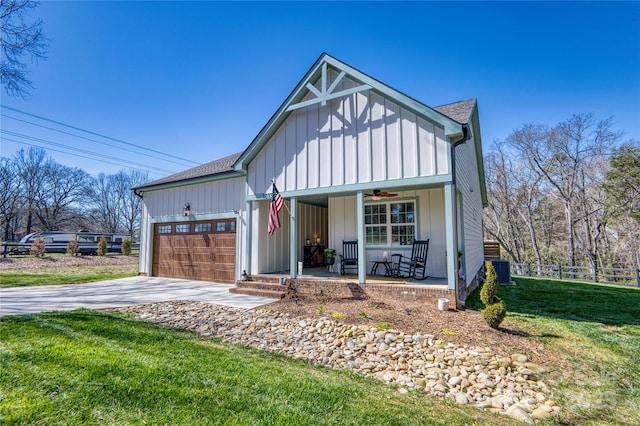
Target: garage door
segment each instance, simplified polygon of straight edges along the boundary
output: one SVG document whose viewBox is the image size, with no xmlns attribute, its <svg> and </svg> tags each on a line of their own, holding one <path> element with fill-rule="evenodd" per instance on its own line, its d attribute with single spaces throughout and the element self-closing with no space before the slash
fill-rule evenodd
<svg viewBox="0 0 640 426">
<path fill-rule="evenodd" d="M 157 276 L 231 283 L 235 281 L 236 239 L 236 221 L 233 219 L 204 221 L 155 224 L 153 250 L 152 275 Z"/>
</svg>

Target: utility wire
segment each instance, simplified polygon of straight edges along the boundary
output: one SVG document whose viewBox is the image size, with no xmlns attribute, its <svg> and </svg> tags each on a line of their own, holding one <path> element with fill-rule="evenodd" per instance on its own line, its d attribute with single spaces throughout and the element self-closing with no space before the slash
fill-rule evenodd
<svg viewBox="0 0 640 426">
<path fill-rule="evenodd" d="M 48 151 L 52 151 L 75 156 L 91 160 L 97 160 L 94 158 L 64 151 L 52 148 L 48 148 Z M 3 140 L 5 140 L 29 146 L 38 147 L 42 147 L 39 145 L 4 137 Z M 122 164 L 109 161 L 105 160 L 101 160 L 101 162 L 114 165 L 121 167 L 123 166 Z M 153 172 L 149 170 L 145 169 L 139 169 L 135 168 L 135 170 L 139 170 L 160 176 L 163 176 L 157 172 Z M 95 177 L 97 175 L 92 175 Z"/>
<path fill-rule="evenodd" d="M 49 122 L 62 126 L 87 133 L 96 136 L 134 147 L 152 152 L 190 163 L 195 165 L 199 165 L 201 164 L 191 160 L 168 154 L 162 152 L 121 140 L 104 135 L 74 126 L 50 119 L 34 114 L 30 113 L 14 108 L 2 105 L 2 109 L 3 108 L 32 117 Z"/>
<path fill-rule="evenodd" d="M 161 157 L 135 151 L 127 148 L 119 147 L 115 146 L 115 145 L 100 141 L 61 130 L 39 124 L 4 114 L 0 113 L 0 116 L 13 120 L 24 123 L 39 127 L 57 132 L 93 142 L 110 147 L 130 152 L 137 154 L 145 155 L 149 157 L 168 162 L 180 165 L 186 167 L 192 167 L 184 164 L 184 162 L 181 163 Z"/>
<path fill-rule="evenodd" d="M 73 151 L 96 156 L 99 157 L 98 160 L 102 160 L 102 158 L 110 159 L 115 161 L 119 161 L 124 164 L 125 163 L 157 170 L 157 171 L 171 174 L 172 172 L 168 170 L 150 166 L 108 155 L 94 152 L 80 148 L 74 147 L 59 143 L 35 137 L 1 129 L 0 132 L 7 135 L 21 138 L 45 144 L 67 149 Z"/>
</svg>

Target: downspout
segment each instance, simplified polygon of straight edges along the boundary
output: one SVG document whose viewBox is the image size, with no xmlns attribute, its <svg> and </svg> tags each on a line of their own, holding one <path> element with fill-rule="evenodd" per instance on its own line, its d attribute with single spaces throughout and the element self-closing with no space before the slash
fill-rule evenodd
<svg viewBox="0 0 640 426">
<path fill-rule="evenodd" d="M 462 124 L 462 137 L 458 140 L 453 142 L 451 148 L 452 180 L 451 180 L 453 192 L 452 202 L 454 230 L 453 242 L 454 250 L 452 254 L 454 265 L 458 264 L 457 260 L 458 244 L 458 224 L 457 189 L 456 166 L 456 162 L 455 151 L 456 147 L 466 142 L 471 136 L 470 130 L 468 124 Z M 459 266 L 454 267 L 455 275 L 454 279 L 455 283 L 455 290 L 457 302 L 457 306 L 463 306 L 464 301 L 460 300 L 459 275 Z"/>
</svg>

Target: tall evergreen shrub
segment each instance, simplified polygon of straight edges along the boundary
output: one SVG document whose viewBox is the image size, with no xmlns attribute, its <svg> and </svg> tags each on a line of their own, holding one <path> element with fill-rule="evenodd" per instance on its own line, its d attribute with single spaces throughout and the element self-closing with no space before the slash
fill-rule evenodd
<svg viewBox="0 0 640 426">
<path fill-rule="evenodd" d="M 107 254 L 107 241 L 105 237 L 101 237 L 99 240 L 98 244 L 97 255 L 99 256 L 103 256 Z"/>
<path fill-rule="evenodd" d="M 485 321 L 492 328 L 497 329 L 506 316 L 507 311 L 503 301 L 497 297 L 497 275 L 495 269 L 491 263 L 487 261 L 486 266 L 486 279 L 481 290 L 480 295 L 481 301 L 485 304 L 485 308 L 481 312 Z"/>
<path fill-rule="evenodd" d="M 78 254 L 79 250 L 78 242 L 77 239 L 71 239 L 67 245 L 66 249 L 66 253 L 74 256 Z"/>
<path fill-rule="evenodd" d="M 131 253 L 132 248 L 131 247 L 131 242 L 129 239 L 125 239 L 122 243 L 121 248 L 121 253 L 124 255 L 130 255 Z"/>
<path fill-rule="evenodd" d="M 30 253 L 31 254 L 37 257 L 43 257 L 46 252 L 46 248 L 45 246 L 44 239 L 41 237 L 37 237 L 33 242 L 31 246 Z"/>
</svg>

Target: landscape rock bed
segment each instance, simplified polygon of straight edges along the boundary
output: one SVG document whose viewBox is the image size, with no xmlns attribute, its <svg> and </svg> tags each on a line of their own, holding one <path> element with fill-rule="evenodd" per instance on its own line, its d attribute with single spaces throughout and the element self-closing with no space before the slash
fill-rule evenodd
<svg viewBox="0 0 640 426">
<path fill-rule="evenodd" d="M 446 342 L 428 334 L 408 334 L 395 330 L 379 330 L 369 325 L 350 325 L 329 317 L 301 319 L 267 308 L 248 310 L 195 302 L 166 302 L 117 309 L 132 313 L 141 319 L 155 322 L 165 326 L 190 330 L 203 336 L 218 337 L 224 342 L 249 346 L 282 354 L 337 369 L 351 369 L 398 387 L 401 394 L 416 388 L 430 395 L 452 399 L 461 405 L 470 405 L 503 413 L 528 423 L 555 416 L 561 408 L 548 397 L 552 391 L 546 381 L 547 369 L 530 362 L 526 354 L 513 354 L 509 357 L 498 355 L 487 348 L 461 346 Z"/>
</svg>

